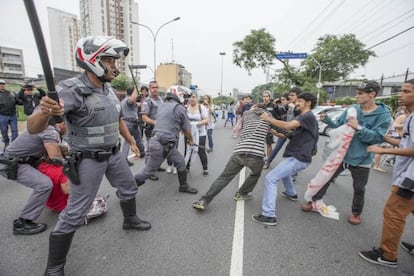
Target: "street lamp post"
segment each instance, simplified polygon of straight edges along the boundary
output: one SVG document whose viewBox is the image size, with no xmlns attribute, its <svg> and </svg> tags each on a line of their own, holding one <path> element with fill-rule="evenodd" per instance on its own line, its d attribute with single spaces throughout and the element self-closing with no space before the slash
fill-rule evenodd
<svg viewBox="0 0 414 276">
<path fill-rule="evenodd" d="M 176 21 L 180 20 L 180 17 L 177 17 L 163 24 L 159 27 L 158 28 L 154 34 L 154 32 L 149 26 L 136 22 L 131 22 L 131 24 L 135 24 L 143 27 L 150 31 L 151 34 L 153 38 L 153 61 L 154 81 L 156 78 L 156 41 L 158 34 L 161 29 L 162 28 L 168 24 L 173 22 Z"/>
<path fill-rule="evenodd" d="M 318 88 L 317 93 L 317 101 L 316 105 L 319 105 L 320 95 L 320 90 L 323 86 L 321 82 L 321 75 L 322 67 L 321 65 L 314 57 L 310 56 L 317 64 L 319 68 L 318 84 L 317 82 L 316 87 Z"/>
<path fill-rule="evenodd" d="M 224 52 L 220 52 L 219 54 L 221 57 L 221 80 L 220 91 L 220 95 L 223 96 L 223 58 L 226 53 Z"/>
</svg>

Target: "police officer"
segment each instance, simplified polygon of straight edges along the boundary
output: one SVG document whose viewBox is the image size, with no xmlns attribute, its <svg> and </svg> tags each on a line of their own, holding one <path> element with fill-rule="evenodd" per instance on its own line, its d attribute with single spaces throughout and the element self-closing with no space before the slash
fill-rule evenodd
<svg viewBox="0 0 414 276">
<path fill-rule="evenodd" d="M 140 156 L 142 159 L 145 155 L 145 149 L 142 141 L 141 132 L 139 126 L 138 111 L 137 100 L 139 100 L 137 91 L 133 88 L 127 88 L 127 97 L 121 101 L 121 107 L 123 114 L 122 118 L 126 125 L 129 131 L 135 140 L 136 144 L 140 151 Z M 124 142 L 121 149 L 122 153 L 130 167 L 134 164 L 128 160 L 128 155 L 130 147 L 128 143 Z"/>
<path fill-rule="evenodd" d="M 184 158 L 175 146 L 179 140 L 179 132 L 182 130 L 190 145 L 194 145 L 191 133 L 191 125 L 185 108 L 182 104 L 184 101 L 184 96 L 180 94 L 180 97 L 175 94 L 169 92 L 167 94 L 166 101 L 159 108 L 156 118 L 156 122 L 152 132 L 152 136 L 149 141 L 148 154 L 146 165 L 139 173 L 135 174 L 135 179 L 138 186 L 142 185 L 159 167 L 162 162 L 166 159 L 176 167 L 179 183 L 179 191 L 185 193 L 197 194 L 197 190 L 189 186 L 187 182 L 187 173 Z"/>
<path fill-rule="evenodd" d="M 38 106 L 42 97 L 46 95 L 45 91 L 42 89 L 38 87 L 36 88 L 33 84 L 28 83 L 27 82 L 17 94 L 17 98 L 23 105 L 24 109 L 24 113 L 28 116 L 32 114 L 36 106 Z M 38 91 L 34 91 L 35 87 Z"/>
<path fill-rule="evenodd" d="M 142 119 L 145 124 L 144 132 L 147 140 L 147 147 L 155 125 L 155 120 L 159 107 L 163 102 L 162 98 L 159 96 L 158 91 L 159 86 L 157 81 L 153 80 L 155 81 L 150 81 L 149 86 L 150 91 L 148 97 L 146 97 L 141 105 L 141 113 Z M 152 180 L 158 180 L 159 178 L 155 175 L 151 175 L 149 178 Z M 165 171 L 164 168 L 159 167 L 156 171 Z"/>
<path fill-rule="evenodd" d="M 8 164 L 8 168 L 1 175 L 10 179 L 14 179 L 19 183 L 34 190 L 20 214 L 18 219 L 14 220 L 13 227 L 13 233 L 17 235 L 31 235 L 43 232 L 48 228 L 46 224 L 34 222 L 40 215 L 48 199 L 53 187 L 53 183 L 49 177 L 37 170 L 37 166 L 46 152 L 51 156 L 62 156 L 57 153 L 60 152 L 59 144 L 61 142 L 59 130 L 52 124 L 40 133 L 36 134 L 31 134 L 25 131 L 18 136 L 6 149 L 2 158 L 13 162 Z M 11 176 L 10 173 L 14 174 L 15 177 Z M 16 171 L 12 172 L 13 168 Z"/>
<path fill-rule="evenodd" d="M 92 36 L 80 39 L 76 47 L 75 57 L 79 66 L 85 69 L 85 73 L 59 83 L 57 88 L 59 97 L 64 104 L 63 109 L 58 107 L 57 103 L 47 97 L 42 98 L 40 111 L 33 113 L 28 120 L 28 127 L 30 132 L 38 132 L 44 125 L 44 121 L 51 115 L 58 115 L 64 113 L 68 131 L 68 143 L 72 151 L 71 158 L 76 160 L 77 176 L 79 183 L 70 186 L 70 195 L 67 207 L 60 213 L 58 221 L 49 239 L 49 256 L 45 275 L 63 275 L 64 267 L 73 236 L 77 228 L 82 225 L 89 208 L 98 190 L 104 174 L 113 187 L 117 188 L 116 194 L 120 199 L 120 203 L 124 218 L 122 229 L 148 230 L 152 227 L 149 223 L 138 218 L 136 214 L 136 202 L 135 197 L 138 190 L 132 174 L 119 149 L 119 133 L 129 143 L 132 151 L 139 157 L 139 151 L 123 120 L 119 101 L 110 82 L 115 78 L 118 71 L 115 64 L 118 59 L 127 55 L 129 51 L 128 47 L 122 42 L 111 37 L 101 36 Z M 73 180 L 77 178 L 72 175 Z"/>
</svg>

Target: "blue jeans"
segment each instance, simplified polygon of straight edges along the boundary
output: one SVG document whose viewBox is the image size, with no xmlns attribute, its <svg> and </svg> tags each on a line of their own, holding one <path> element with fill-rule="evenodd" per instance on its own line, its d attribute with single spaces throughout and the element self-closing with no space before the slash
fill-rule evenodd
<svg viewBox="0 0 414 276">
<path fill-rule="evenodd" d="M 11 131 L 11 140 L 13 141 L 17 138 L 18 134 L 17 117 L 16 113 L 15 115 L 9 116 L 4 115 L 0 115 L 0 128 L 2 136 L 2 140 L 5 145 L 5 147 L 10 143 L 10 139 L 8 135 L 9 124 L 10 125 Z"/>
<path fill-rule="evenodd" d="M 268 160 L 267 159 L 267 164 L 269 164 L 269 166 L 274 159 L 280 150 L 283 146 L 287 139 L 285 138 L 278 138 L 274 149 L 273 149 L 271 154 Z"/>
<path fill-rule="evenodd" d="M 277 197 L 278 185 L 279 180 L 282 180 L 284 185 L 285 191 L 288 195 L 292 195 L 292 196 L 297 194 L 294 186 L 291 175 L 297 172 L 303 170 L 308 167 L 310 163 L 302 162 L 293 157 L 289 157 L 284 159 L 275 168 L 266 175 L 263 195 L 262 202 L 262 215 L 269 217 L 276 217 L 276 201 Z"/>
</svg>

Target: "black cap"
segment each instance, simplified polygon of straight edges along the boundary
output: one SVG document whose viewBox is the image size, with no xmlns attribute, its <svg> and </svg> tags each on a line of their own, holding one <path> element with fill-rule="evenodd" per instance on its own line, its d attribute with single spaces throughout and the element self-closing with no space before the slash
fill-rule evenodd
<svg viewBox="0 0 414 276">
<path fill-rule="evenodd" d="M 369 93 L 370 92 L 374 92 L 378 93 L 381 89 L 381 87 L 376 81 L 370 80 L 368 81 L 364 81 L 359 84 L 357 88 L 357 90 L 362 91 Z"/>
</svg>

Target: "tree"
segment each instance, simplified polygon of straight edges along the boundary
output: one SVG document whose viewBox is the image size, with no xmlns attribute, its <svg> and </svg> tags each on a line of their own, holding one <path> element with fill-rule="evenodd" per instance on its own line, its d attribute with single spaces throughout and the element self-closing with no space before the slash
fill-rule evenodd
<svg viewBox="0 0 414 276">
<path fill-rule="evenodd" d="M 242 41 L 237 41 L 233 43 L 233 63 L 237 66 L 246 70 L 250 73 L 252 69 L 261 68 L 265 71 L 267 66 L 272 65 L 276 54 L 274 46 L 275 42 L 275 38 L 271 34 L 267 33 L 265 29 L 264 28 L 257 30 L 251 30 L 251 33 L 245 37 Z"/>
<path fill-rule="evenodd" d="M 340 79 L 344 79 L 355 69 L 366 64 L 371 56 L 376 57 L 375 52 L 364 49 L 365 45 L 356 38 L 354 34 L 347 34 L 340 37 L 333 35 L 326 35 L 319 38 L 313 53 L 302 63 L 305 67 L 305 75 L 313 79 L 318 80 L 319 68 L 318 61 L 322 67 L 322 81 L 335 81 Z"/>
<path fill-rule="evenodd" d="M 134 85 L 132 79 L 124 74 L 119 74 L 112 82 L 113 85 L 117 90 L 122 91 L 126 91 L 128 88 L 132 88 Z"/>
</svg>

